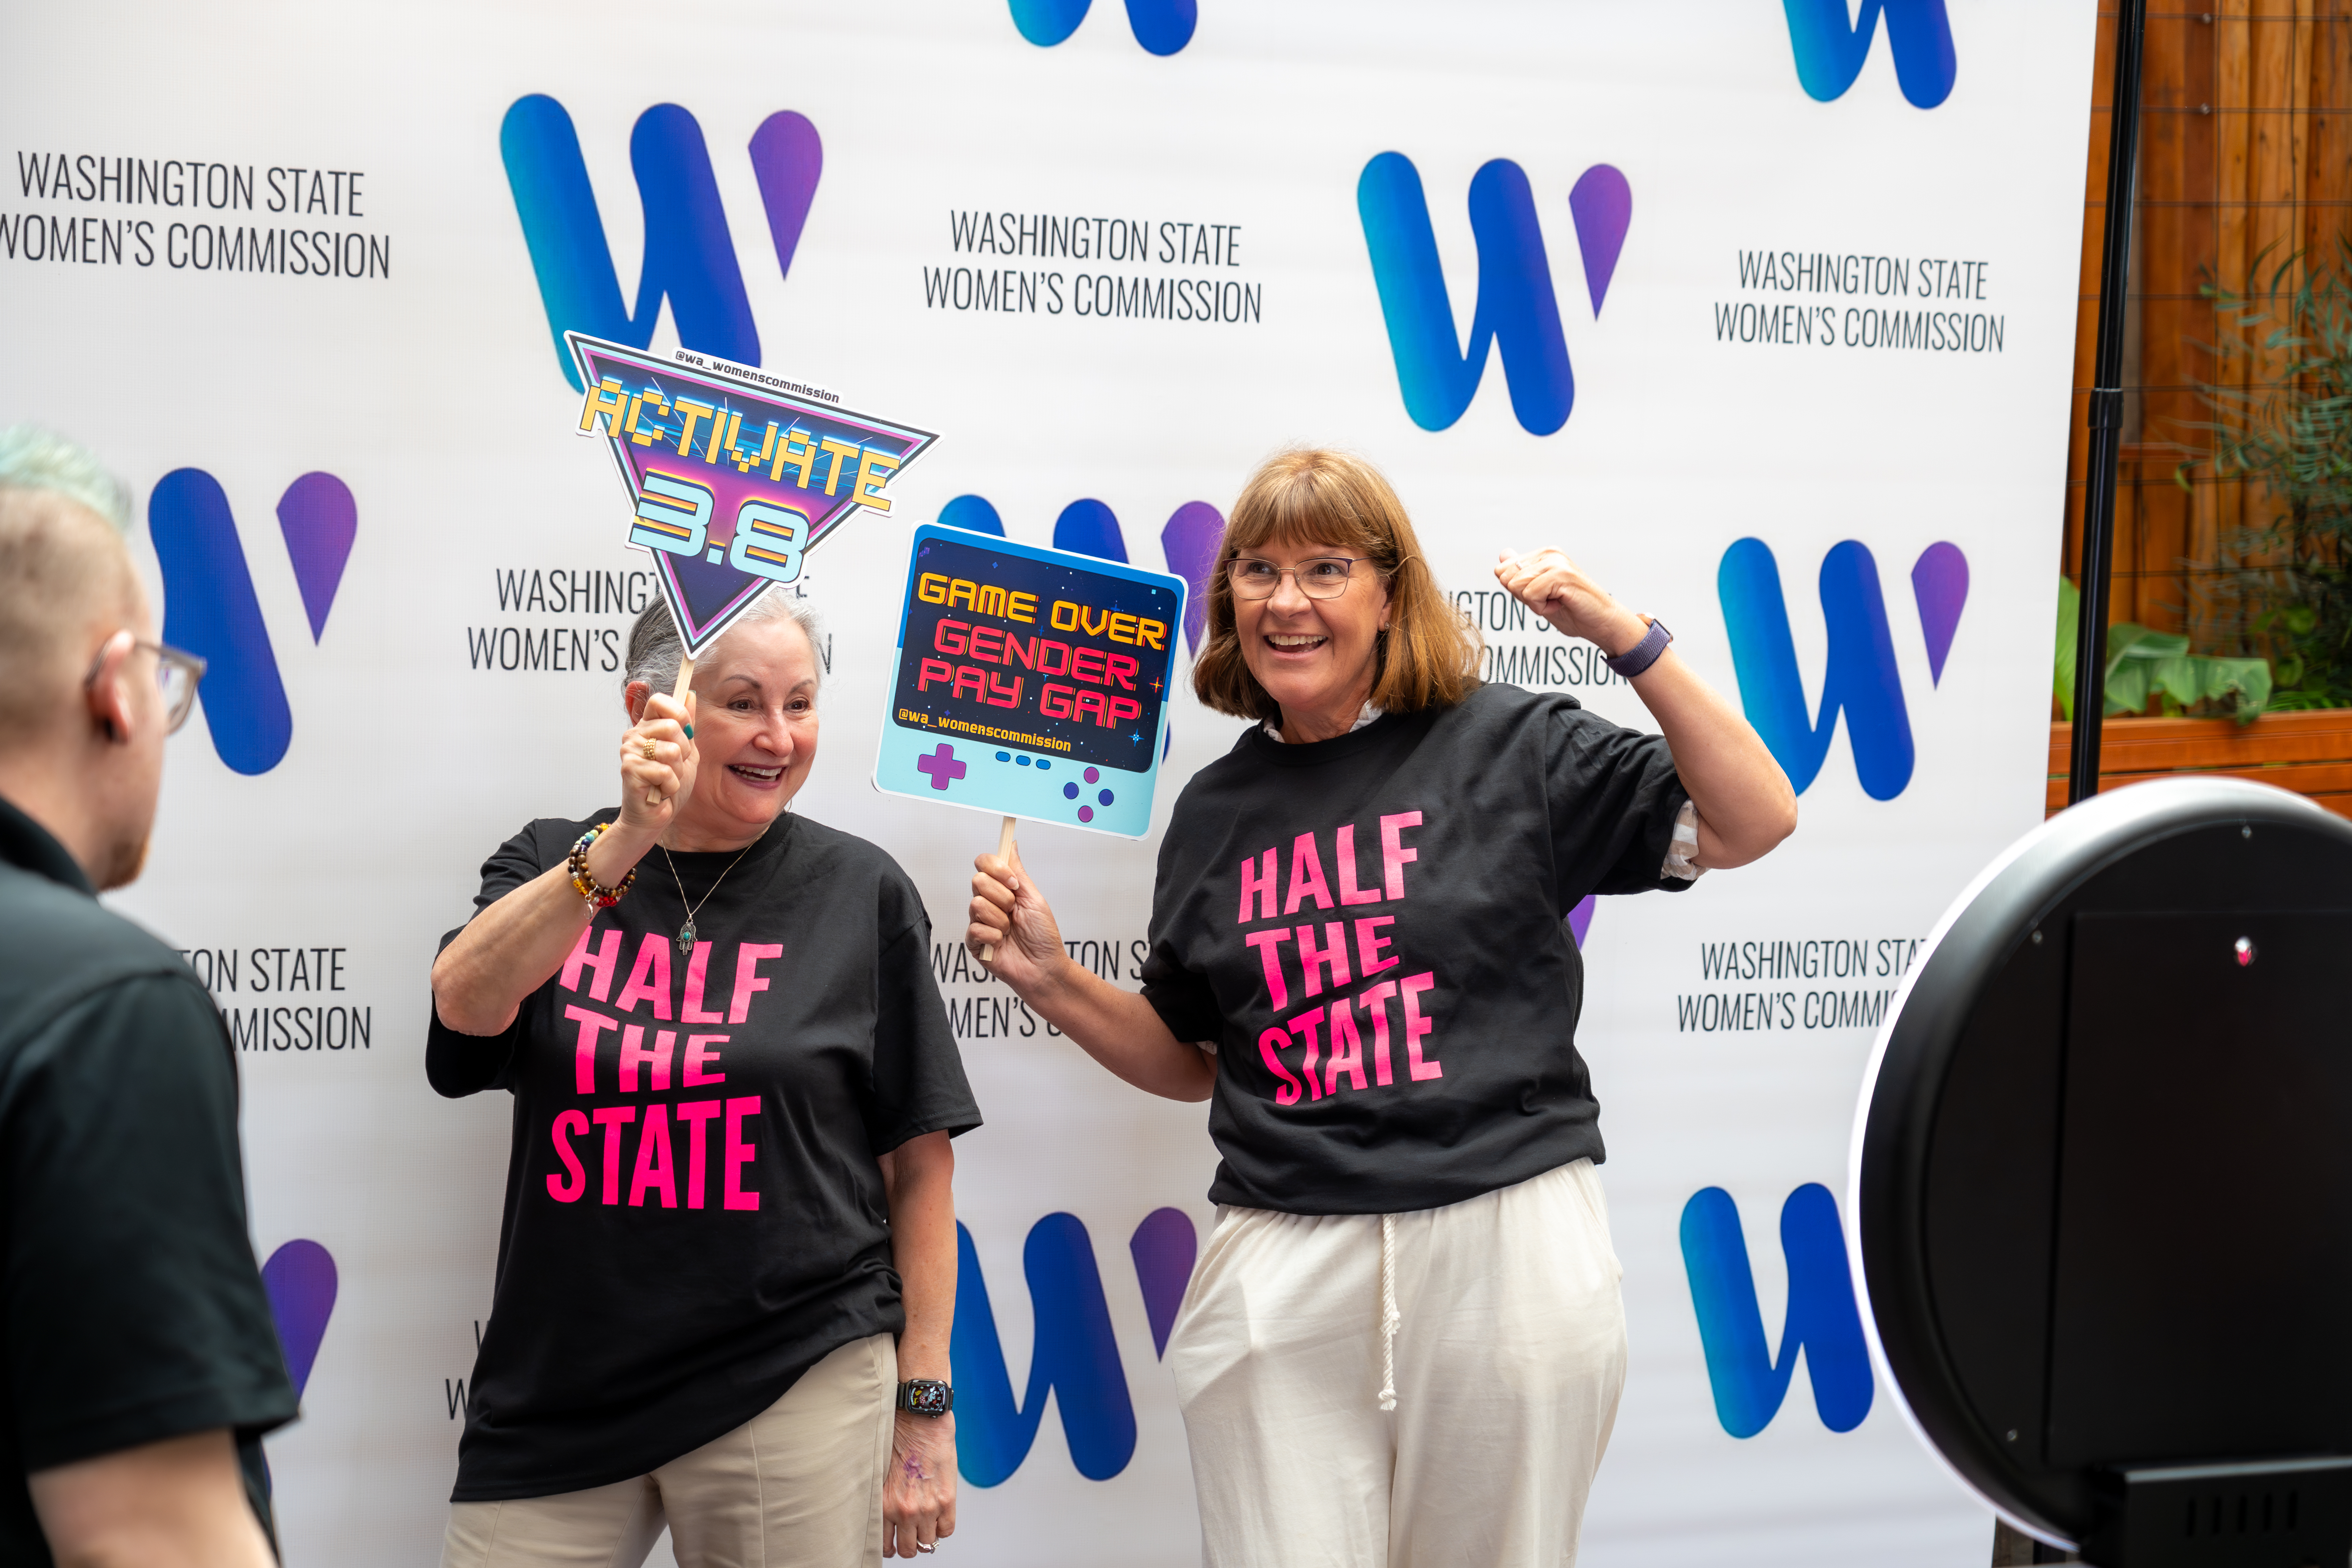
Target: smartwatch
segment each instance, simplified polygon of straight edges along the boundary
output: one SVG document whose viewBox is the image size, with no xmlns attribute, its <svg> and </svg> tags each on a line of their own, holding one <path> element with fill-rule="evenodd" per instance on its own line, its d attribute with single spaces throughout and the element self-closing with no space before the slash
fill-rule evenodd
<svg viewBox="0 0 2352 1568">
<path fill-rule="evenodd" d="M 1609 668 L 1621 678 L 1629 680 L 1644 672 L 1664 652 L 1673 637 L 1663 623 L 1654 618 L 1648 618 L 1647 629 L 1642 639 L 1622 655 L 1605 658 Z"/>
<path fill-rule="evenodd" d="M 950 1412 L 954 1404 L 952 1387 L 948 1382 L 928 1379 L 902 1381 L 898 1385 L 896 1405 L 898 1410 L 935 1419 Z"/>
</svg>

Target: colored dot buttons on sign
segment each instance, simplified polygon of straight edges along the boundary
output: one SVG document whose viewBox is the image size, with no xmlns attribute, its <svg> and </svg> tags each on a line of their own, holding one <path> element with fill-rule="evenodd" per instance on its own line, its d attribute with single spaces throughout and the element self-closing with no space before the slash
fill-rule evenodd
<svg viewBox="0 0 2352 1568">
<path fill-rule="evenodd" d="M 1107 808 L 1115 803 L 1115 795 L 1109 788 L 1103 788 L 1097 792 L 1097 803 Z M 1095 815 L 1094 805 L 1080 805 L 1077 809 L 1077 819 L 1082 823 L 1091 823 Z M 1080 787 L 1076 782 L 1064 784 L 1063 793 L 1066 799 L 1077 800 L 1080 794 Z M 1083 776 L 1087 784 L 1092 784 L 1099 782 L 1101 776 L 1098 769 L 1090 766 L 1085 769 Z"/>
</svg>

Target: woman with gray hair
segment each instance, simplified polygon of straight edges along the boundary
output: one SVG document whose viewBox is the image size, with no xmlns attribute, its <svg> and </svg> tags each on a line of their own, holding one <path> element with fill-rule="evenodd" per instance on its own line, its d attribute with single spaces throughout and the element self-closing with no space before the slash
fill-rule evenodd
<svg viewBox="0 0 2352 1568">
<path fill-rule="evenodd" d="M 931 973 L 929 920 L 913 883 L 882 849 L 786 811 L 815 761 L 821 671 L 812 618 L 782 591 L 771 590 L 696 665 L 684 703 L 670 696 L 684 652 L 669 612 L 658 604 L 639 617 L 629 641 L 617 805 L 581 821 L 535 820 L 489 858 L 471 922 L 447 937 L 434 968 L 426 1073 L 446 1097 L 505 1088 L 514 1098 L 512 1142 L 492 1310 L 478 1346 L 444 1564 L 642 1563 L 667 1521 L 681 1568 L 768 1561 L 844 1564 L 930 1552 L 955 1526 L 955 1466 L 949 1355 L 956 1263 L 950 1136 L 980 1123 Z"/>
</svg>

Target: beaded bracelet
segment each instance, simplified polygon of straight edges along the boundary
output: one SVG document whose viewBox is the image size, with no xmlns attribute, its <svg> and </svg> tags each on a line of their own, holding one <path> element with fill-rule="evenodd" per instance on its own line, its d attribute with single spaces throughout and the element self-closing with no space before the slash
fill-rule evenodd
<svg viewBox="0 0 2352 1568">
<path fill-rule="evenodd" d="M 590 848 L 610 825 L 599 823 L 583 835 L 571 850 L 568 864 L 572 887 L 594 911 L 600 911 L 617 903 L 635 883 L 635 870 L 633 867 L 617 886 L 606 887 L 596 883 L 588 871 L 587 858 Z"/>
</svg>

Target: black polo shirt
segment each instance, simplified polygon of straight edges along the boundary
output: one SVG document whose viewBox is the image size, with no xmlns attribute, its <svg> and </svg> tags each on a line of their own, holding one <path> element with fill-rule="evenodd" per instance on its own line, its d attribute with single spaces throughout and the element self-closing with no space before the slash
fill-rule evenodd
<svg viewBox="0 0 2352 1568">
<path fill-rule="evenodd" d="M 0 798 L 0 1563 L 51 1563 L 25 1478 L 26 1473 L 211 1428 L 235 1429 L 248 1494 L 266 1530 L 271 1522 L 259 1436 L 294 1418 L 297 1407 L 247 1227 L 235 1058 L 218 1013 L 188 969 L 155 938 L 100 906 L 80 868 L 52 835 Z"/>
</svg>

